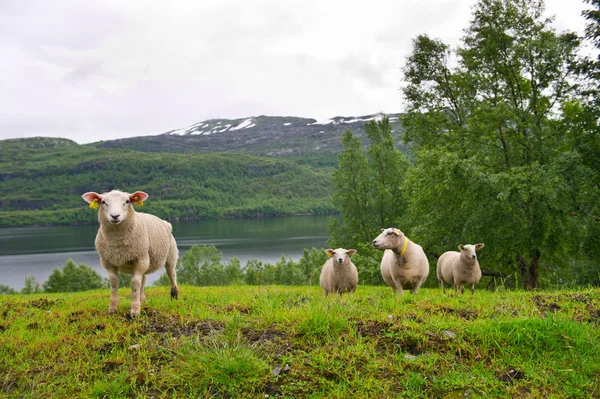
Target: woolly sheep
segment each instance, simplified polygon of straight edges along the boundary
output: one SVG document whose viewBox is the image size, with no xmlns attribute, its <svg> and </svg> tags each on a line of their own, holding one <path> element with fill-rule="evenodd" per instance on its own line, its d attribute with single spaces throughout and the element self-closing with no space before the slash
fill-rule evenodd
<svg viewBox="0 0 600 399">
<path fill-rule="evenodd" d="M 458 286 L 460 286 L 461 293 L 464 293 L 464 284 L 470 284 L 470 289 L 473 296 L 475 284 L 479 282 L 482 274 L 477 258 L 476 251 L 484 247 L 483 243 L 473 245 L 469 244 L 465 245 L 459 245 L 460 252 L 452 251 L 447 251 L 440 256 L 437 263 L 437 278 L 442 284 L 443 293 L 445 293 L 445 283 L 454 285 L 455 292 L 458 292 Z"/>
<path fill-rule="evenodd" d="M 323 290 L 325 297 L 331 292 L 340 294 L 346 292 L 352 293 L 356 290 L 358 283 L 358 274 L 357 269 L 349 257 L 356 253 L 356 250 L 352 249 L 347 250 L 342 248 L 335 249 L 337 250 L 328 249 L 324 251 L 331 257 L 323 266 L 320 276 L 320 284 Z"/>
<path fill-rule="evenodd" d="M 396 228 L 381 229 L 382 233 L 376 238 L 372 242 L 373 247 L 385 250 L 381 263 L 381 274 L 386 283 L 399 295 L 403 295 L 405 289 L 410 289 L 412 294 L 417 294 L 419 289 L 427 278 L 429 273 L 429 262 L 421 246 L 408 239 L 403 232 Z"/>
<path fill-rule="evenodd" d="M 83 199 L 90 204 L 90 208 L 98 209 L 98 219 L 100 224 L 95 242 L 95 246 L 100 258 L 101 263 L 108 273 L 111 290 L 109 309 L 109 313 L 116 313 L 119 302 L 118 294 L 119 278 L 119 272 L 132 275 L 131 282 L 132 294 L 131 315 L 138 315 L 141 309 L 141 305 L 145 300 L 144 287 L 147 274 L 154 272 L 164 266 L 171 284 L 171 298 L 178 299 L 178 291 L 175 268 L 178 257 L 178 251 L 171 224 L 153 215 L 134 211 L 133 203 L 140 207 L 149 196 L 140 190 L 132 194 L 115 190 L 107 193 L 99 194 L 92 192 L 88 192 L 82 195 Z"/>
</svg>

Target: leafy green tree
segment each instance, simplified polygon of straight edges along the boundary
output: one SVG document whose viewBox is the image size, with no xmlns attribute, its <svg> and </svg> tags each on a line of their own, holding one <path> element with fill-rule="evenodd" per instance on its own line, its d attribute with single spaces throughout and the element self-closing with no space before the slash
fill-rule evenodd
<svg viewBox="0 0 600 399">
<path fill-rule="evenodd" d="M 47 281 L 42 284 L 46 292 L 74 292 L 92 290 L 106 287 L 106 279 L 102 278 L 96 271 L 84 264 L 77 266 L 72 259 L 68 259 L 62 270 L 55 268 Z"/>
<path fill-rule="evenodd" d="M 257 260 L 248 260 L 246 265 L 243 271 L 243 282 L 248 285 L 263 285 L 262 278 L 262 272 L 264 268 L 263 263 Z"/>
<path fill-rule="evenodd" d="M 314 285 L 320 285 L 320 273 L 323 265 L 328 259 L 327 255 L 323 249 L 317 249 L 313 247 L 310 251 L 305 248 L 303 251 L 303 255 L 298 262 L 298 265 L 302 272 L 306 280 L 303 284 Z"/>
<path fill-rule="evenodd" d="M 226 267 L 221 263 L 222 255 L 215 246 L 202 246 L 194 245 L 185 254 L 176 267 L 177 277 L 178 283 L 197 286 L 218 286 L 236 283 L 241 280 L 239 261 L 235 258 L 231 259 Z M 165 272 L 154 284 L 164 286 L 171 284 Z"/>
<path fill-rule="evenodd" d="M 225 284 L 232 285 L 238 284 L 242 283 L 243 279 L 243 274 L 240 263 L 239 259 L 233 257 L 225 266 L 224 270 L 225 278 Z"/>
<path fill-rule="evenodd" d="M 307 279 L 298 263 L 295 262 L 291 259 L 286 259 L 283 254 L 280 259 L 276 262 L 275 266 L 276 272 L 276 284 L 285 285 L 306 285 Z"/>
<path fill-rule="evenodd" d="M 342 214 L 342 220 L 331 219 L 329 229 L 331 236 L 329 243 L 335 247 L 356 248 L 361 243 L 369 243 L 378 233 L 380 228 L 397 226 L 404 212 L 405 202 L 401 187 L 410 164 L 406 157 L 396 147 L 392 134 L 392 127 L 387 116 L 380 120 L 368 122 L 365 127 L 365 133 L 370 142 L 367 151 L 363 152 L 360 140 L 347 130 L 341 140 L 343 149 L 339 157 L 338 167 L 333 174 L 334 190 L 333 201 Z"/>
<path fill-rule="evenodd" d="M 25 279 L 24 286 L 19 293 L 24 294 L 32 294 L 39 293 L 43 291 L 39 284 L 34 277 L 30 276 Z"/>
<path fill-rule="evenodd" d="M 0 295 L 11 295 L 16 294 L 16 290 L 6 285 L 2 284 L 0 284 Z"/>
<path fill-rule="evenodd" d="M 329 231 L 331 235 L 330 241 L 339 245 L 349 245 L 353 242 L 368 240 L 371 234 L 371 220 L 369 206 L 370 179 L 368 161 L 361 149 L 361 142 L 350 130 L 346 130 L 341 140 L 343 150 L 339 156 L 338 166 L 333 173 L 334 192 L 333 197 L 334 204 L 342 213 L 342 220 L 330 219 Z"/>
<path fill-rule="evenodd" d="M 406 140 L 412 143 L 417 151 L 417 166 L 410 173 L 403 187 L 409 198 L 409 223 L 412 233 L 429 252 L 435 255 L 467 242 L 483 242 L 487 245 L 480 258 L 482 265 L 495 264 L 509 270 L 518 270 L 525 288 L 534 289 L 539 283 L 540 263 L 557 264 L 581 253 L 585 232 L 582 228 L 582 216 L 577 213 L 579 199 L 574 193 L 591 189 L 580 177 L 588 172 L 581 162 L 581 154 L 573 147 L 563 107 L 574 95 L 573 68 L 580 43 L 576 35 L 568 32 L 559 34 L 552 29 L 552 20 L 544 17 L 544 2 L 540 0 L 480 0 L 474 7 L 472 19 L 459 48 L 454 52 L 441 41 L 421 34 L 413 41 L 413 49 L 403 70 L 405 84 L 403 91 L 407 107 L 403 122 Z"/>
</svg>

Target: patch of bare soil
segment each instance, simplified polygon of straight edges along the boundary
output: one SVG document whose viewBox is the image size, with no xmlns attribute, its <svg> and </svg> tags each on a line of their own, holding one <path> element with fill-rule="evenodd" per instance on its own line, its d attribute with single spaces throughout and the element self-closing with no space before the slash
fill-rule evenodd
<svg viewBox="0 0 600 399">
<path fill-rule="evenodd" d="M 63 300 L 60 299 L 54 300 L 50 300 L 46 298 L 40 298 L 28 302 L 25 306 L 46 310 L 59 303 Z"/>
<path fill-rule="evenodd" d="M 441 313 L 445 315 L 453 315 L 460 318 L 467 320 L 477 319 L 479 316 L 477 312 L 473 310 L 463 309 L 456 309 L 445 307 L 441 307 L 435 310 L 436 313 Z"/>
<path fill-rule="evenodd" d="M 272 328 L 268 328 L 264 330 L 260 330 L 248 328 L 240 330 L 240 334 L 249 344 L 257 346 L 274 358 L 278 358 L 294 349 L 294 345 L 293 342 L 286 332 Z"/>
<path fill-rule="evenodd" d="M 174 338 L 185 336 L 200 336 L 209 335 L 217 331 L 223 330 L 225 323 L 218 321 L 209 319 L 186 321 L 177 316 L 167 315 L 163 315 L 154 309 L 143 313 L 142 314 L 140 334 L 167 334 Z"/>
<path fill-rule="evenodd" d="M 508 368 L 508 369 L 497 372 L 496 375 L 497 379 L 507 384 L 511 384 L 518 380 L 522 379 L 526 377 L 525 373 L 521 371 L 516 368 Z"/>
<path fill-rule="evenodd" d="M 556 297 L 548 295 L 536 295 L 532 297 L 532 300 L 538 309 L 539 312 L 544 314 L 549 312 L 554 313 L 560 310 L 561 306 L 556 302 Z"/>
</svg>

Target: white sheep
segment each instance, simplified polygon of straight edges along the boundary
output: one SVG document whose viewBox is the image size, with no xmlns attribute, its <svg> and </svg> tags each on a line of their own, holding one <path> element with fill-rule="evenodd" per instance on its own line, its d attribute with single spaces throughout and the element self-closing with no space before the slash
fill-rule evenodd
<svg viewBox="0 0 600 399">
<path fill-rule="evenodd" d="M 349 257 L 356 253 L 356 250 L 352 249 L 347 250 L 342 248 L 335 249 L 337 250 L 328 249 L 324 251 L 332 258 L 326 261 L 322 268 L 320 276 L 320 284 L 326 298 L 329 292 L 340 294 L 346 292 L 352 293 L 356 290 L 358 283 L 358 270 Z"/>
<path fill-rule="evenodd" d="M 385 250 L 381 263 L 381 270 L 382 276 L 386 283 L 399 295 L 403 295 L 405 289 L 410 289 L 412 294 L 417 294 L 419 289 L 427 278 L 429 273 L 429 262 L 421 246 L 408 239 L 403 232 L 396 228 L 382 229 L 382 233 L 376 238 L 372 242 L 373 247 Z"/>
<path fill-rule="evenodd" d="M 147 274 L 154 272 L 164 266 L 171 284 L 171 298 L 178 299 L 178 290 L 175 269 L 178 257 L 178 249 L 172 233 L 172 228 L 171 224 L 153 215 L 137 212 L 133 209 L 133 204 L 140 206 L 148 198 L 148 194 L 140 191 L 131 194 L 116 190 L 107 193 L 99 194 L 92 192 L 88 192 L 82 195 L 83 199 L 90 204 L 90 208 L 98 209 L 98 218 L 100 225 L 95 242 L 96 249 L 100 257 L 101 263 L 108 273 L 111 290 L 109 313 L 113 313 L 117 311 L 119 300 L 118 296 L 119 272 L 132 275 L 131 282 L 132 294 L 131 315 L 138 315 L 141 309 L 141 305 L 145 300 L 144 287 Z"/>
<path fill-rule="evenodd" d="M 479 282 L 482 274 L 477 257 L 476 251 L 484 247 L 483 243 L 474 245 L 459 245 L 460 252 L 454 251 L 447 251 L 440 256 L 437 263 L 437 278 L 442 284 L 443 293 L 445 293 L 445 283 L 454 285 L 455 292 L 458 292 L 458 286 L 460 286 L 461 293 L 464 293 L 464 284 L 470 284 L 471 293 L 474 294 L 474 285 Z"/>
</svg>

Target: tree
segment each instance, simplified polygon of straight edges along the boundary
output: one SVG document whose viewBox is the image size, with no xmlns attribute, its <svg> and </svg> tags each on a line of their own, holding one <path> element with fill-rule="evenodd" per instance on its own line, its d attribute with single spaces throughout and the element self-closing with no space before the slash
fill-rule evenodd
<svg viewBox="0 0 600 399">
<path fill-rule="evenodd" d="M 42 292 L 42 289 L 39 284 L 34 277 L 30 276 L 25 279 L 24 286 L 19 293 L 24 294 L 33 294 Z"/>
<path fill-rule="evenodd" d="M 222 255 L 215 246 L 203 246 L 193 245 L 188 252 L 184 255 L 182 260 L 178 265 L 176 269 L 178 282 L 181 284 L 185 284 L 197 286 L 206 286 L 225 285 L 225 270 L 221 263 Z"/>
<path fill-rule="evenodd" d="M 505 268 L 518 270 L 526 288 L 533 289 L 538 285 L 541 262 L 558 263 L 581 252 L 585 231 L 581 229 L 583 216 L 577 212 L 580 199 L 575 193 L 589 188 L 580 177 L 586 173 L 586 166 L 581 163 L 581 154 L 573 147 L 564 109 L 574 94 L 573 68 L 580 42 L 574 33 L 556 33 L 551 26 L 552 20 L 543 17 L 544 4 L 543 0 L 480 0 L 474 8 L 472 19 L 459 47 L 454 53 L 444 42 L 421 35 L 413 41 L 413 50 L 403 70 L 405 85 L 402 90 L 406 101 L 406 113 L 402 120 L 407 141 L 412 142 L 417 153 L 417 167 L 410 172 L 404 186 L 409 198 L 409 225 L 424 247 L 434 255 L 467 243 L 486 242 L 486 249 L 481 258 Z M 456 56 L 455 66 L 450 60 Z"/>
<path fill-rule="evenodd" d="M 16 294 L 16 290 L 6 285 L 2 284 L 0 284 L 0 295 L 11 295 Z"/>
<path fill-rule="evenodd" d="M 229 261 L 225 266 L 224 271 L 225 277 L 225 281 L 224 283 L 229 285 L 242 283 L 243 279 L 243 274 L 240 263 L 239 259 L 232 257 Z"/>
<path fill-rule="evenodd" d="M 365 132 L 370 143 L 365 154 L 362 149 L 362 142 L 347 129 L 341 140 L 343 149 L 339 157 L 338 168 L 333 172 L 334 192 L 333 199 L 335 206 L 342 212 L 342 220 L 331 219 L 329 229 L 331 236 L 329 242 L 334 247 L 354 248 L 369 243 L 378 233 L 380 228 L 396 226 L 404 213 L 405 201 L 401 188 L 403 180 L 410 165 L 407 159 L 396 147 L 392 133 L 392 127 L 386 115 L 381 120 L 368 122 L 365 127 Z"/>
<path fill-rule="evenodd" d="M 99 275 L 96 271 L 84 264 L 76 265 L 73 259 L 68 259 L 62 270 L 55 268 L 47 281 L 42 284 L 46 292 L 75 292 L 103 288 L 107 285 L 106 280 Z"/>
</svg>

